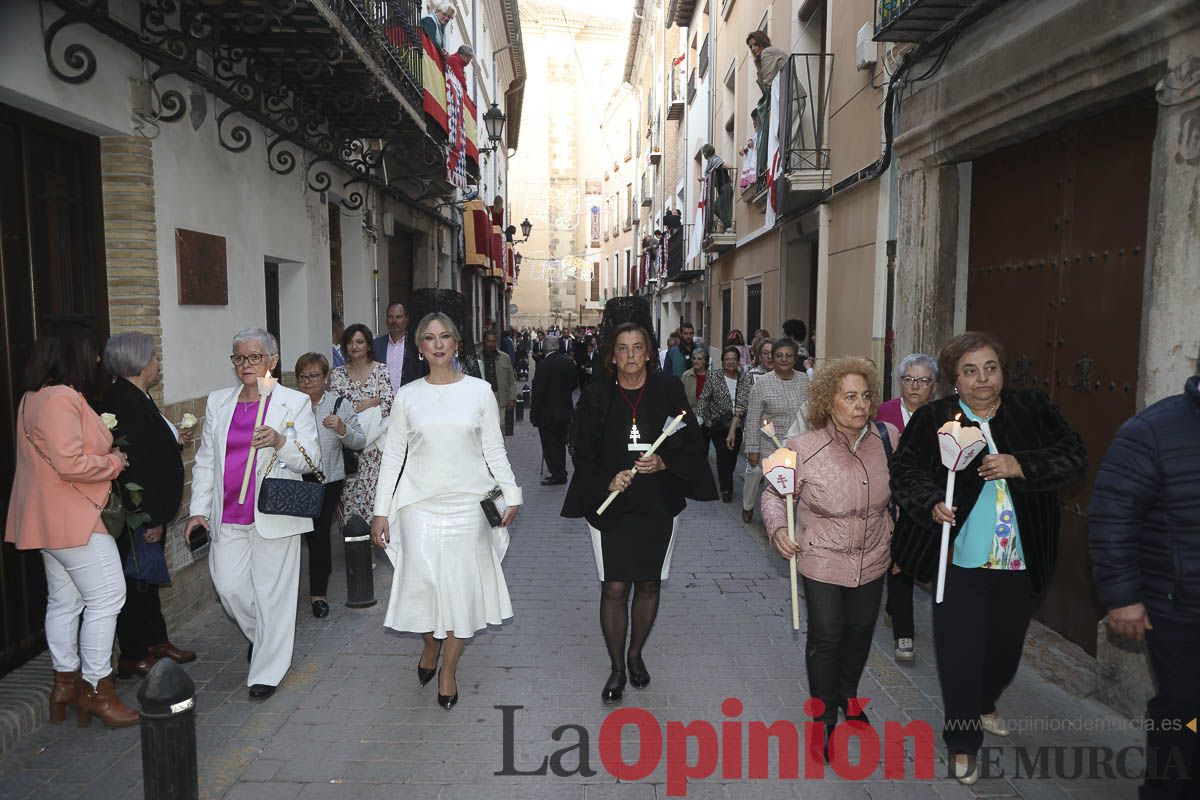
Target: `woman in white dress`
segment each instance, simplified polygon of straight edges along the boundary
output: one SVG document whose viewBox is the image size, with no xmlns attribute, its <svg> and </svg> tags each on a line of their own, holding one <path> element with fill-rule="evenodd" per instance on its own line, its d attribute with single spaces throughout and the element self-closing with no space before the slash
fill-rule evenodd
<svg viewBox="0 0 1200 800">
<path fill-rule="evenodd" d="M 430 365 L 428 375 L 403 387 L 395 398 L 385 441 L 372 522 L 374 544 L 386 550 L 396 567 L 384 625 L 398 631 L 422 633 L 425 645 L 416 670 L 422 687 L 438 674 L 438 704 L 449 710 L 458 700 L 456 668 L 466 642 L 475 632 L 512 616 L 511 602 L 500 563 L 507 540 L 506 527 L 516 518 L 522 498 L 505 451 L 498 410 L 488 382 L 458 372 L 453 363 L 462 339 L 455 324 L 445 314 L 432 313 L 423 318 L 414 333 L 420 357 Z M 498 485 L 508 508 L 503 512 L 500 529 L 492 530 L 479 502 Z M 443 664 L 437 673 L 439 653 Z"/>
</svg>

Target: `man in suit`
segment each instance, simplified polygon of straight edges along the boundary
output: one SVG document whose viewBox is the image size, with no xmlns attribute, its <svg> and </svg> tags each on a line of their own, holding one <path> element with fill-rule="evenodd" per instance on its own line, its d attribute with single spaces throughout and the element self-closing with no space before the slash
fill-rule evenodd
<svg viewBox="0 0 1200 800">
<path fill-rule="evenodd" d="M 496 398 L 500 415 L 504 423 L 505 435 L 512 435 L 512 426 L 509 422 L 509 416 L 515 409 L 517 393 L 515 371 L 509 358 L 498 346 L 498 335 L 494 329 L 484 331 L 482 347 L 478 357 L 482 376 L 491 386 L 493 393 Z"/>
<path fill-rule="evenodd" d="M 577 385 L 578 373 L 574 360 L 560 350 L 559 339 L 553 335 L 545 337 L 541 351 L 546 354 L 538 364 L 534 376 L 531 395 L 530 422 L 539 432 L 543 453 L 550 475 L 543 479 L 542 485 L 562 485 L 567 483 L 566 456 L 566 442 L 568 430 L 573 414 L 572 394 Z"/>
<path fill-rule="evenodd" d="M 397 301 L 388 305 L 386 318 L 388 330 L 387 334 L 375 337 L 373 344 L 374 359 L 387 365 L 393 389 L 397 391 L 405 384 L 424 376 L 425 370 L 423 363 L 418 360 L 418 349 L 407 340 L 407 330 L 408 320 L 405 306 Z"/>
<path fill-rule="evenodd" d="M 341 349 L 341 343 L 345 330 L 345 325 L 341 316 L 335 313 L 332 316 L 332 344 L 330 361 L 332 369 L 345 365 L 346 361 L 345 357 Z"/>
</svg>

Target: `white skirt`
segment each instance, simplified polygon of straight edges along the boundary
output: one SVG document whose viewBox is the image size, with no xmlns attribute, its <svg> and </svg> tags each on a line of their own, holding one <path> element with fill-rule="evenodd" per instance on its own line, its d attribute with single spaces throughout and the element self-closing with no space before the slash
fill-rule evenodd
<svg viewBox="0 0 1200 800">
<path fill-rule="evenodd" d="M 400 509 L 390 522 L 391 541 L 388 554 L 395 568 L 384 626 L 398 631 L 424 633 L 432 632 L 436 638 L 446 638 L 451 631 L 456 638 L 470 638 L 475 632 L 514 616 L 501 562 L 507 542 L 507 531 L 491 529 L 479 504 L 480 498 L 464 493 L 438 496 Z"/>
</svg>

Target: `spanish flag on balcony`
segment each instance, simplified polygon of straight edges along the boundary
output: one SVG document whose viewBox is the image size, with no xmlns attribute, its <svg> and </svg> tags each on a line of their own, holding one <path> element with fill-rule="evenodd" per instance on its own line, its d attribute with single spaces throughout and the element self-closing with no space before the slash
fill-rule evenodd
<svg viewBox="0 0 1200 800">
<path fill-rule="evenodd" d="M 444 60 L 430 38 L 422 31 L 420 35 L 422 47 L 423 110 L 435 128 L 449 139 L 450 148 L 449 165 L 451 177 L 464 148 L 466 157 L 478 168 L 479 153 L 477 145 L 478 131 L 476 106 L 465 93 L 466 82 L 460 59 L 456 55 Z"/>
</svg>

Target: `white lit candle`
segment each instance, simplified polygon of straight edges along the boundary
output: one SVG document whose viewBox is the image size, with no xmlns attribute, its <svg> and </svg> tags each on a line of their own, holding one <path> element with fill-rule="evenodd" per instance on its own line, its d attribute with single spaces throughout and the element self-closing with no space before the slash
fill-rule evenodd
<svg viewBox="0 0 1200 800">
<path fill-rule="evenodd" d="M 789 448 L 780 448 L 762 461 L 764 477 L 772 487 L 784 497 L 787 505 L 787 521 L 789 541 L 796 545 L 794 509 L 794 500 L 797 489 L 797 454 Z M 794 553 L 789 560 L 790 585 L 791 593 L 793 629 L 800 630 L 797 560 Z"/>
<path fill-rule="evenodd" d="M 269 374 L 267 376 L 258 378 L 259 401 L 254 429 L 256 430 L 262 425 L 268 398 L 279 381 Z M 254 469 L 256 449 L 252 444 L 249 452 L 245 471 L 239 495 L 238 505 L 245 504 L 250 479 Z"/>
<path fill-rule="evenodd" d="M 654 442 L 651 446 L 641 457 L 647 458 L 655 454 L 658 447 L 683 424 L 686 414 L 686 410 L 684 410 L 665 427 L 661 435 Z M 602 515 L 604 512 L 620 493 L 619 491 L 613 490 L 603 504 L 598 508 L 597 515 Z M 631 479 L 637 475 L 636 469 L 630 469 L 630 475 Z"/>
</svg>

